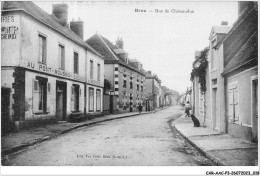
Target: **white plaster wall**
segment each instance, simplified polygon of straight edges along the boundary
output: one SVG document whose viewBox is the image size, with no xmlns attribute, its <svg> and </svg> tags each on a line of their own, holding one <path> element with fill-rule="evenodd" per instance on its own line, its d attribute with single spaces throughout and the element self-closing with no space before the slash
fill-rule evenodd
<svg viewBox="0 0 260 176">
<path fill-rule="evenodd" d="M 38 35 L 41 34 L 46 37 L 47 45 L 47 58 L 46 65 L 55 68 L 59 68 L 59 44 L 64 45 L 65 49 L 65 71 L 69 72 L 74 73 L 74 51 L 78 52 L 79 60 L 79 76 L 85 76 L 85 59 L 86 57 L 84 48 L 70 40 L 46 26 L 30 17 L 23 15 L 21 19 L 22 33 L 22 53 L 21 55 L 23 60 L 34 62 L 38 62 L 38 52 L 39 48 L 38 43 Z"/>
<path fill-rule="evenodd" d="M 17 13 L 6 13 L 1 17 L 10 20 L 2 20 L 1 25 L 2 31 L 1 32 L 2 35 L 9 34 L 15 34 L 17 38 L 13 39 L 1 39 L 1 65 L 4 66 L 17 66 L 19 63 L 20 53 L 21 33 L 21 28 L 20 21 L 21 15 L 20 15 Z M 3 29 L 9 28 L 10 27 L 16 27 L 14 28 L 18 30 L 12 30 L 8 31 L 4 30 L 3 32 Z"/>
</svg>

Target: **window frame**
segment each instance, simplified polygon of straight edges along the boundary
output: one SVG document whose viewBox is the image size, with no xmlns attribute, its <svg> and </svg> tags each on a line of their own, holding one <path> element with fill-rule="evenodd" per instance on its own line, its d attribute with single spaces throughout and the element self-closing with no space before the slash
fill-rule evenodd
<svg viewBox="0 0 260 176">
<path fill-rule="evenodd" d="M 94 62 L 91 58 L 90 61 L 90 79 L 94 79 Z"/>
<path fill-rule="evenodd" d="M 79 52 L 78 52 L 74 50 L 73 53 L 73 73 L 77 75 L 79 75 Z M 75 69 L 75 53 L 77 56 L 77 66 L 75 71 Z"/>
<path fill-rule="evenodd" d="M 63 70 L 65 70 L 65 45 L 64 45 L 60 43 L 58 43 L 58 46 L 59 50 L 58 48 L 59 52 L 58 56 L 59 58 L 59 68 Z M 61 50 L 62 52 L 61 48 L 63 48 L 63 56 L 62 54 Z"/>
<path fill-rule="evenodd" d="M 47 36 L 41 33 L 38 33 L 38 62 L 42 64 L 46 64 L 47 62 Z M 42 41 L 42 43 L 40 46 L 40 41 Z M 45 45 L 42 45 L 44 44 L 45 42 Z M 44 43 L 43 42 L 44 40 Z M 45 49 L 44 47 L 45 46 Z"/>
</svg>

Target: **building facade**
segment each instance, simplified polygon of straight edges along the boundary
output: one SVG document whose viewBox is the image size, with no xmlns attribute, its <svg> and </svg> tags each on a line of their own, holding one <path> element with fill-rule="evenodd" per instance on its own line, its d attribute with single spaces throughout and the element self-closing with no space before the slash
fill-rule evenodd
<svg viewBox="0 0 260 176">
<path fill-rule="evenodd" d="M 146 86 L 145 95 L 149 101 L 147 107 L 149 110 L 153 110 L 157 108 L 160 108 L 161 102 L 162 101 L 161 98 L 161 81 L 158 77 L 158 76 L 154 74 L 152 76 L 152 72 L 151 71 L 147 71 L 145 75 L 145 80 Z"/>
<path fill-rule="evenodd" d="M 10 90 L 10 99 L 9 103 L 1 102 L 7 112 L 6 121 L 14 122 L 17 128 L 40 122 L 55 121 L 61 121 L 68 120 L 70 116 L 80 116 L 84 115 L 86 107 L 84 92 L 86 88 L 86 71 L 87 53 L 91 53 L 97 57 L 102 58 L 97 52 L 86 44 L 83 40 L 83 35 L 80 36 L 76 30 L 72 31 L 68 26 L 67 17 L 67 12 L 68 6 L 65 4 L 59 4 L 53 5 L 53 11 L 51 16 L 31 2 L 24 2 L 5 2 L 2 11 L 1 25 L 2 29 L 1 33 L 2 41 L 1 53 L 2 61 L 1 71 L 2 75 L 2 91 L 6 88 Z M 71 27 L 75 24 L 70 24 Z"/>
<path fill-rule="evenodd" d="M 116 99 L 116 107 L 112 107 L 114 112 L 112 113 L 122 113 L 129 112 L 138 111 L 138 107 L 139 103 L 144 107 L 145 98 L 144 94 L 145 86 L 145 76 L 142 71 L 142 67 L 140 63 L 135 61 L 131 61 L 128 57 L 128 53 L 124 51 L 123 43 L 123 39 L 118 39 L 115 45 L 111 43 L 108 39 L 98 34 L 95 34 L 86 41 L 88 44 L 104 56 L 105 60 L 105 64 L 104 68 L 105 72 L 105 77 L 111 84 L 111 95 L 115 95 Z"/>
<path fill-rule="evenodd" d="M 226 112 L 227 132 L 232 135 L 251 141 L 258 141 L 258 26 L 258 11 L 257 2 L 244 2 L 240 1 L 238 5 L 238 18 L 230 31 L 227 35 L 222 44 L 224 49 L 224 68 L 223 75 L 225 79 L 225 87 L 226 103 L 225 108 Z"/>
</svg>

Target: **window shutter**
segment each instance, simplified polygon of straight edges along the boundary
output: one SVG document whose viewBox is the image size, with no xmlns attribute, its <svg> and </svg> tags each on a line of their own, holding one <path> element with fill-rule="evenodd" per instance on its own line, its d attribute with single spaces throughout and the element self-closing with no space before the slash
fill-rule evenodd
<svg viewBox="0 0 260 176">
<path fill-rule="evenodd" d="M 75 89 L 73 85 L 71 88 L 71 98 L 70 107 L 71 111 L 75 111 L 75 107 L 74 109 L 75 105 Z"/>
<path fill-rule="evenodd" d="M 33 97 L 32 95 L 33 99 L 33 105 L 32 103 L 33 109 L 32 107 L 33 113 L 37 113 L 39 109 L 39 85 L 38 80 L 33 79 L 33 85 L 32 83 L 33 87 Z"/>
<path fill-rule="evenodd" d="M 238 97 L 239 93 L 238 95 L 238 89 L 234 89 L 234 110 L 235 114 L 234 115 L 235 121 L 238 121 L 239 119 L 239 110 L 238 101 Z"/>
<path fill-rule="evenodd" d="M 47 112 L 50 112 L 51 110 L 51 84 L 49 83 L 47 83 Z"/>
<path fill-rule="evenodd" d="M 231 121 L 233 121 L 234 120 L 233 115 L 233 91 L 231 90 L 229 90 L 228 97 L 229 101 L 228 99 L 228 116 Z"/>
<path fill-rule="evenodd" d="M 81 111 L 82 106 L 81 99 L 82 101 L 81 94 L 81 88 L 79 88 L 79 111 Z"/>
<path fill-rule="evenodd" d="M 43 52 L 42 50 L 43 53 L 42 57 L 43 55 L 43 63 L 46 63 L 47 53 L 46 39 L 44 36 L 42 39 L 42 43 L 43 47 L 42 45 L 43 49 L 42 47 Z"/>
</svg>

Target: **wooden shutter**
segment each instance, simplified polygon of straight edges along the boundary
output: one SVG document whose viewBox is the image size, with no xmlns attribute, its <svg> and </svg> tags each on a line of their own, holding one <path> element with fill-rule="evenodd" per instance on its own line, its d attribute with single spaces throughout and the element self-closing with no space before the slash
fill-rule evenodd
<svg viewBox="0 0 260 176">
<path fill-rule="evenodd" d="M 81 92 L 81 88 L 79 88 L 79 111 L 83 110 L 82 109 L 82 102 L 81 99 L 82 101 L 81 94 L 82 96 Z"/>
<path fill-rule="evenodd" d="M 239 94 L 238 93 L 238 89 L 236 89 L 238 88 L 234 89 L 234 114 L 235 112 L 234 116 L 234 120 L 237 121 L 239 120 L 239 113 L 238 98 Z"/>
<path fill-rule="evenodd" d="M 33 97 L 32 95 L 33 99 L 33 103 L 32 107 L 33 105 L 32 111 L 33 109 L 33 113 L 37 113 L 39 110 L 39 84 L 38 80 L 33 79 L 33 85 L 32 83 L 33 87 Z"/>
<path fill-rule="evenodd" d="M 93 111 L 94 109 L 94 90 L 93 89 L 89 89 L 89 111 Z"/>
<path fill-rule="evenodd" d="M 71 98 L 70 107 L 71 111 L 75 111 L 75 90 L 74 86 L 71 86 Z"/>
<path fill-rule="evenodd" d="M 231 121 L 233 121 L 234 120 L 233 115 L 233 90 L 231 90 L 233 89 L 229 90 L 228 97 L 228 116 Z"/>
<path fill-rule="evenodd" d="M 49 83 L 47 83 L 47 112 L 50 112 L 51 110 L 51 84 Z"/>
<path fill-rule="evenodd" d="M 97 103 L 97 111 L 100 111 L 101 109 L 101 92 L 102 91 L 98 90 L 97 90 L 96 94 L 97 92 L 96 98 L 97 96 L 97 101 L 96 99 Z"/>
</svg>

